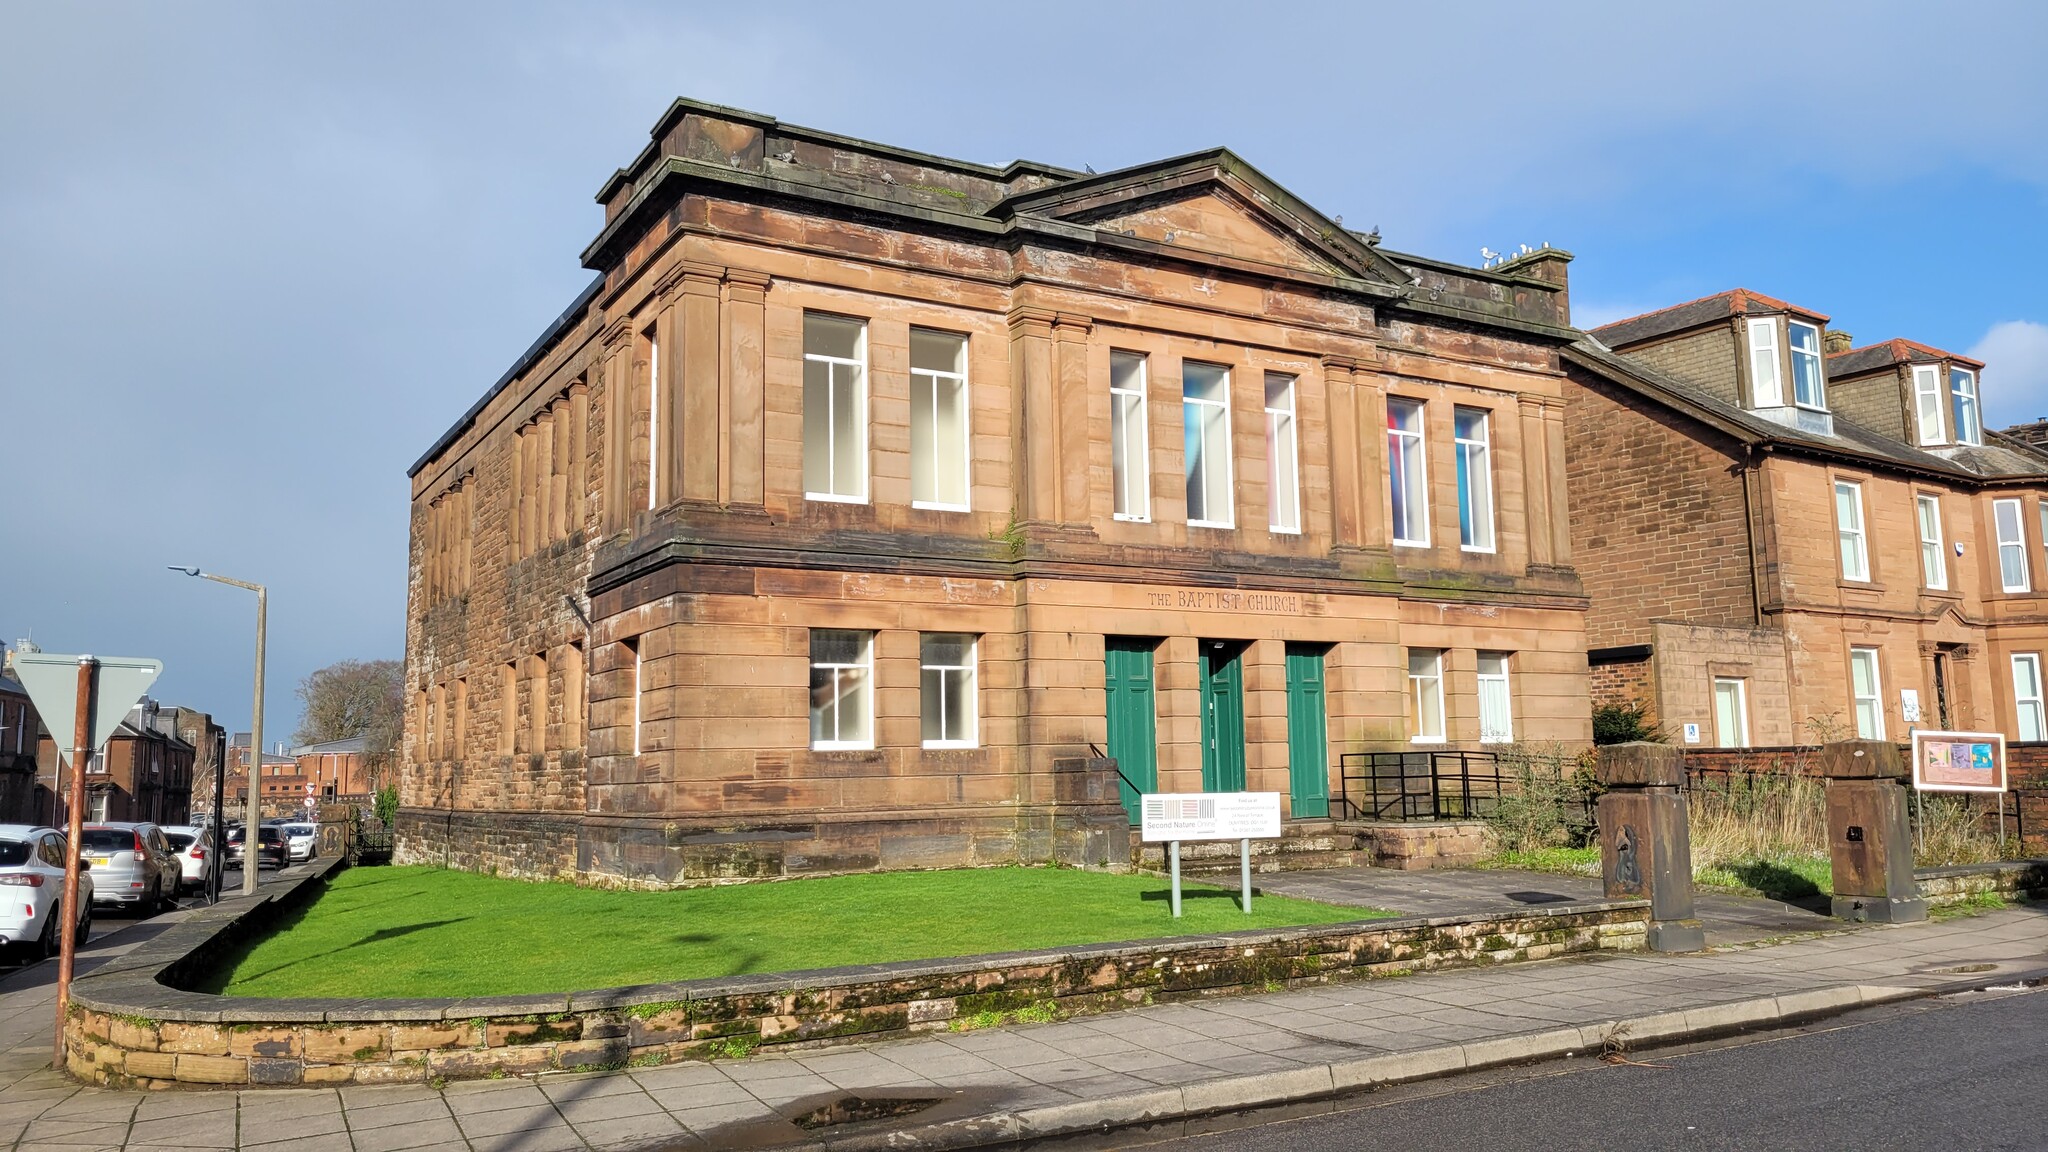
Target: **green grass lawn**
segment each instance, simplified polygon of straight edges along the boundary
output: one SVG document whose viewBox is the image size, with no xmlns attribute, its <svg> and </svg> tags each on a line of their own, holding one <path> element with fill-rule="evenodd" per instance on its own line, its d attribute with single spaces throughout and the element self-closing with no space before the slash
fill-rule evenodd
<svg viewBox="0 0 2048 1152">
<path fill-rule="evenodd" d="M 1248 917 L 1228 889 L 1184 884 L 1184 916 L 1170 918 L 1165 878 L 1067 869 L 1011 868 L 869 874 L 657 892 L 602 891 L 558 883 L 531 883 L 425 867 L 367 867 L 343 871 L 317 900 L 229 958 L 208 989 L 236 996 L 439 997 L 565 992 L 635 984 L 1295 925 L 1345 922 L 1393 915 L 1383 911 L 1256 894 Z"/>
</svg>

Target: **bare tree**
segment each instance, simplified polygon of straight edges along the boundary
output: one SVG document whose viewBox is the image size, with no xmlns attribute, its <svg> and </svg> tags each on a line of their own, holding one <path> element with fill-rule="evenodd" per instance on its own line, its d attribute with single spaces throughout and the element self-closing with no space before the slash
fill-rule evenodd
<svg viewBox="0 0 2048 1152">
<path fill-rule="evenodd" d="M 363 736 L 366 741 L 366 759 L 374 763 L 386 757 L 397 743 L 403 724 L 403 667 L 399 660 L 356 661 L 346 660 L 316 670 L 303 679 L 296 690 L 303 709 L 295 741 L 306 744 Z"/>
</svg>

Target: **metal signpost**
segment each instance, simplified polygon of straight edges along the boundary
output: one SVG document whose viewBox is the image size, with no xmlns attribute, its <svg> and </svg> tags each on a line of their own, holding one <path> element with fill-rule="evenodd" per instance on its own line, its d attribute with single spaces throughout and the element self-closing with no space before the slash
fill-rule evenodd
<svg viewBox="0 0 2048 1152">
<path fill-rule="evenodd" d="M 2005 840 L 2004 800 L 2008 785 L 2006 769 L 2005 738 L 2001 733 L 1918 731 L 1912 733 L 1912 779 L 1915 792 L 1997 792 L 2001 854 Z"/>
<path fill-rule="evenodd" d="M 1164 842 L 1168 844 L 1171 915 L 1177 918 L 1182 915 L 1180 857 L 1181 841 L 1239 840 L 1240 848 L 1241 891 L 1243 912 L 1250 914 L 1252 895 L 1249 855 L 1250 840 L 1257 838 L 1277 838 L 1281 835 L 1279 792 L 1227 792 L 1184 794 L 1144 794 L 1141 799 L 1141 840 L 1148 843 Z"/>
<path fill-rule="evenodd" d="M 14 670 L 41 716 L 54 719 L 70 712 L 75 717 L 74 734 L 67 739 L 54 724 L 51 729 L 60 759 L 69 763 L 71 771 L 68 806 L 65 876 L 60 907 L 55 912 L 76 923 L 79 894 L 80 847 L 85 799 L 85 779 L 92 754 L 106 744 L 125 717 L 163 670 L 160 661 L 46 653 L 17 653 Z M 69 989 L 74 969 L 77 939 L 73 924 L 59 921 L 60 953 L 56 998 L 56 1023 L 53 1066 L 61 1071 L 65 1063 L 65 1034 Z"/>
</svg>

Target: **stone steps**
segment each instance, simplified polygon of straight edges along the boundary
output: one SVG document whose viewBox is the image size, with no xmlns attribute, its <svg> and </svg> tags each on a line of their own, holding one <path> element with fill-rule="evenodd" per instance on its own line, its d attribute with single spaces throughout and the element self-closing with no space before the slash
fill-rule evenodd
<svg viewBox="0 0 2048 1152">
<path fill-rule="evenodd" d="M 1408 870 L 1476 864 L 1486 851 L 1482 825 L 1475 821 L 1338 823 L 1318 821 L 1285 827 L 1282 838 L 1252 842 L 1252 871 L 1264 873 L 1364 866 L 1374 866 Z M 1183 843 L 1181 857 L 1181 873 L 1191 876 L 1235 874 L 1240 868 L 1237 841 Z M 1166 845 L 1142 844 L 1132 840 L 1132 864 L 1143 871 L 1166 871 Z"/>
</svg>

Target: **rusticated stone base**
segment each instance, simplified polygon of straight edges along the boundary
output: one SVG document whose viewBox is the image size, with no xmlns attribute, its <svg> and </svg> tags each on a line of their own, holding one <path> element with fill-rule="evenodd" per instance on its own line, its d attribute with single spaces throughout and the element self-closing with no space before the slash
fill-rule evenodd
<svg viewBox="0 0 2048 1152">
<path fill-rule="evenodd" d="M 750 821 L 401 809 L 397 824 L 396 864 L 427 864 L 528 879 L 562 879 L 595 886 L 670 887 L 870 871 L 1052 863 L 1092 867 L 1124 867 L 1130 859 L 1128 820 L 1120 805 L 1087 797 L 1085 783 L 1077 783 L 1077 800 L 1023 808 L 803 817 Z"/>
</svg>

